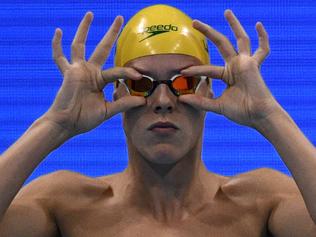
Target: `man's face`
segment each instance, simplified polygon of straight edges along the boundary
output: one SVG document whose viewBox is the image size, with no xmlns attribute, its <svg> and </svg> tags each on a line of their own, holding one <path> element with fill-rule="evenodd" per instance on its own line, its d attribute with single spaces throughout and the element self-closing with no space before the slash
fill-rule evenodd
<svg viewBox="0 0 316 237">
<path fill-rule="evenodd" d="M 131 109 L 123 114 L 123 123 L 124 129 L 130 148 L 141 155 L 150 162 L 161 164 L 172 164 L 178 161 L 188 153 L 195 146 L 201 142 L 201 138 L 204 125 L 205 112 L 194 109 L 193 107 L 178 101 L 178 97 L 174 95 L 166 84 L 159 84 L 151 95 L 146 98 L 146 105 Z M 173 55 L 158 55 L 142 57 L 131 61 L 124 66 L 128 67 L 132 67 L 142 74 L 148 75 L 156 80 L 167 80 L 176 74 L 179 74 L 181 70 L 190 66 L 201 64 L 198 60 L 193 57 L 184 55 Z M 210 96 L 210 90 L 205 80 L 200 86 L 196 93 L 206 96 Z M 115 97 L 119 98 L 128 94 L 124 85 L 120 84 L 115 93 Z M 157 122 L 165 123 L 169 122 L 175 125 L 177 128 L 162 128 L 165 124 L 160 127 L 159 125 L 153 129 L 149 128 Z"/>
</svg>

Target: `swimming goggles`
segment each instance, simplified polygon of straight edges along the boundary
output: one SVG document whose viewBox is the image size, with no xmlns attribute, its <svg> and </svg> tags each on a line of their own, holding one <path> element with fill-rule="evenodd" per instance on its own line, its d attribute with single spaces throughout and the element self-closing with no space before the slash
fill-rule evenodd
<svg viewBox="0 0 316 237">
<path fill-rule="evenodd" d="M 166 84 L 170 89 L 174 95 L 178 96 L 188 94 L 193 94 L 199 87 L 202 81 L 203 81 L 209 78 L 206 76 L 193 76 L 187 77 L 180 74 L 175 74 L 172 78 L 168 80 L 158 81 L 151 77 L 146 75 L 142 75 L 142 78 L 138 80 L 126 79 L 118 79 L 116 86 L 117 88 L 119 82 L 123 84 L 126 88 L 129 93 L 134 96 L 141 96 L 146 97 L 150 96 L 158 85 L 162 84 Z M 209 83 L 209 80 L 206 81 Z"/>
</svg>

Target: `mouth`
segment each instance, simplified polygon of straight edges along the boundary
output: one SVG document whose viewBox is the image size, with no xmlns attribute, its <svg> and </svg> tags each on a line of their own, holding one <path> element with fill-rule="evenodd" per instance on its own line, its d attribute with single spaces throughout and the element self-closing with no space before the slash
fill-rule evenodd
<svg viewBox="0 0 316 237">
<path fill-rule="evenodd" d="M 174 132 L 179 129 L 178 128 L 177 126 L 170 122 L 158 122 L 153 124 L 147 129 L 154 132 L 163 133 L 167 133 Z"/>
</svg>

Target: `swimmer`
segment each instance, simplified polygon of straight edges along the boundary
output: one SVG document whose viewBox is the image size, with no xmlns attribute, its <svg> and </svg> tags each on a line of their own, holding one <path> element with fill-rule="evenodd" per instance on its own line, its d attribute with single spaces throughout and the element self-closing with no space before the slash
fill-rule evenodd
<svg viewBox="0 0 316 237">
<path fill-rule="evenodd" d="M 93 16 L 90 11 L 85 15 L 78 28 L 71 47 L 71 60 L 66 59 L 61 48 L 62 30 L 57 28 L 52 42 L 53 57 L 63 77 L 63 83 L 48 111 L 35 121 L 31 126 L 0 158 L 0 237 L 49 237 L 146 236 L 169 237 L 173 236 L 190 237 L 194 236 L 243 237 L 265 236 L 286 237 L 316 237 L 316 149 L 269 91 L 260 73 L 260 67 L 269 53 L 268 35 L 262 23 L 255 24 L 259 40 L 258 49 L 252 54 L 248 36 L 232 11 L 227 9 L 224 14 L 237 40 L 237 48 L 223 35 L 208 25 L 189 17 L 178 9 L 165 5 L 154 5 L 140 11 L 130 19 L 120 34 L 123 18 L 119 15 L 89 58 L 85 60 L 85 44 Z M 293 179 L 273 169 L 263 168 L 228 177 L 208 171 L 202 161 L 201 154 L 205 116 L 207 112 L 218 113 L 239 124 L 256 130 L 272 144 L 291 173 Z M 23 183 L 46 156 L 73 137 L 92 130 L 117 113 L 122 113 L 128 151 L 128 167 L 122 172 L 107 176 L 92 178 L 71 171 L 63 170 L 42 176 L 23 187 Z M 225 62 L 224 66 L 213 65 L 210 61 L 207 46 L 207 38 L 217 47 Z M 228 85 L 220 97 L 214 98 L 211 81 L 219 79 Z M 114 67 L 106 70 L 102 68 L 118 36 Z M 103 88 L 112 83 L 116 84 L 112 101 L 106 101 L 103 95 Z"/>
</svg>

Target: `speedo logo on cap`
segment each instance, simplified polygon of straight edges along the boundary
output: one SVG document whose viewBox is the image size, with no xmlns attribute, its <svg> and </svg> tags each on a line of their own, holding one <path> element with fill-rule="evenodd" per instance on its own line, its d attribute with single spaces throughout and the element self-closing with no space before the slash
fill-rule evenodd
<svg viewBox="0 0 316 237">
<path fill-rule="evenodd" d="M 139 41 L 140 42 L 151 37 L 161 34 L 166 33 L 173 31 L 178 31 L 178 27 L 170 24 L 168 25 L 154 25 L 143 28 L 145 29 L 140 33 L 138 34 L 149 34 Z"/>
</svg>

